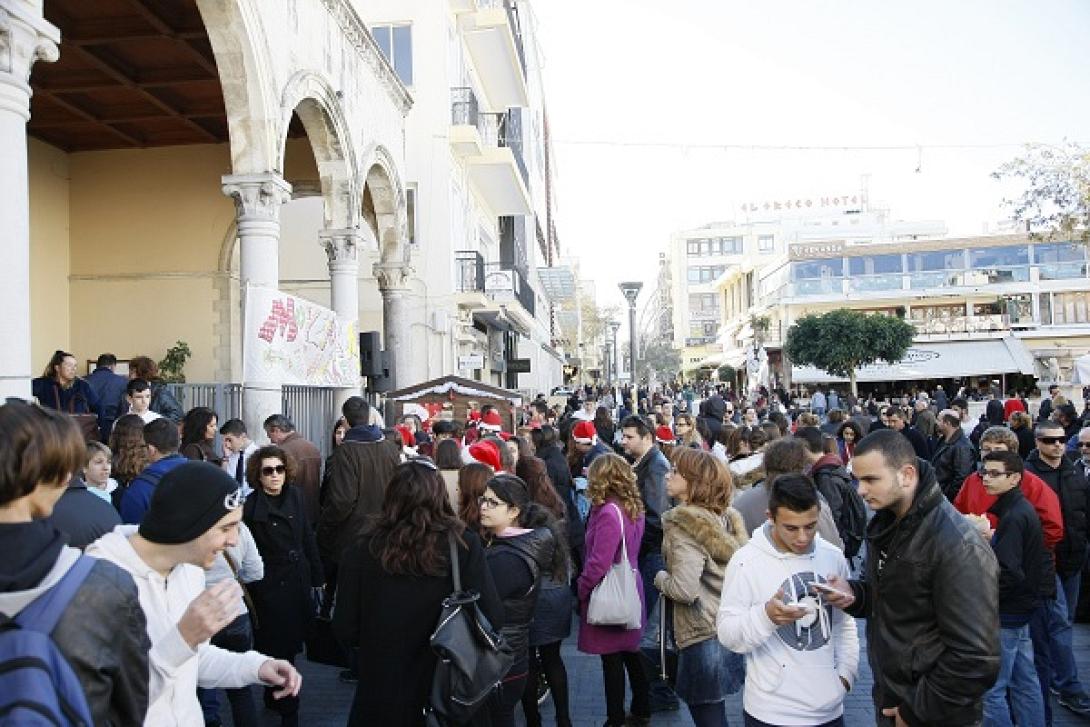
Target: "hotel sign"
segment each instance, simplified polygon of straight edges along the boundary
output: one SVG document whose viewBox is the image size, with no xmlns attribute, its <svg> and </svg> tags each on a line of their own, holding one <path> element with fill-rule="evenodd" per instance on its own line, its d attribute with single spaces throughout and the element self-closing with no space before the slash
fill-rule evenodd
<svg viewBox="0 0 1090 727">
<path fill-rule="evenodd" d="M 843 255 L 845 250 L 845 245 L 844 241 L 824 241 L 826 242 L 803 243 L 790 246 L 789 255 L 790 259 L 797 260 L 832 257 Z"/>
<path fill-rule="evenodd" d="M 867 206 L 867 196 L 857 193 L 848 195 L 771 200 L 756 202 L 743 203 L 740 208 L 744 212 L 767 212 L 801 210 L 825 210 L 856 209 Z"/>
</svg>

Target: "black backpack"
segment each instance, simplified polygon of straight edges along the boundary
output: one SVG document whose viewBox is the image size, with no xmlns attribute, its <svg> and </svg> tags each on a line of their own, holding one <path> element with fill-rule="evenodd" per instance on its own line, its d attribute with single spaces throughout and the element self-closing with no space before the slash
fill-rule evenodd
<svg viewBox="0 0 1090 727">
<path fill-rule="evenodd" d="M 837 524 L 841 529 L 840 533 L 844 544 L 844 554 L 849 559 L 858 554 L 864 540 L 867 522 L 867 513 L 866 504 L 856 490 L 849 481 L 846 486 L 841 485 L 841 492 L 843 499 L 841 514 L 841 522 Z"/>
<path fill-rule="evenodd" d="M 483 707 L 512 665 L 514 654 L 501 634 L 495 631 L 479 608 L 479 592 L 462 590 L 457 545 L 454 534 L 449 533 L 451 569 L 455 591 L 444 600 L 438 624 L 430 639 L 430 644 L 438 658 L 425 712 L 428 727 L 467 723 Z"/>
</svg>

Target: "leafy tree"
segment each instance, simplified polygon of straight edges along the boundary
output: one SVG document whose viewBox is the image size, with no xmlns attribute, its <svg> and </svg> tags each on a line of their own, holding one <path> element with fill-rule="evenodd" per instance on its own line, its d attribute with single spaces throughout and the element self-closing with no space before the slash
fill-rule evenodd
<svg viewBox="0 0 1090 727">
<path fill-rule="evenodd" d="M 822 314 L 812 314 L 801 317 L 788 331 L 784 351 L 795 364 L 811 365 L 835 375 L 849 378 L 853 395 L 857 393 L 857 368 L 880 361 L 896 362 L 902 359 L 913 341 L 915 330 L 911 324 L 900 318 L 877 314 L 868 314 L 847 309 L 838 309 Z"/>
<path fill-rule="evenodd" d="M 1026 187 L 1019 198 L 1003 201 L 1011 209 L 1013 219 L 1025 225 L 1034 237 L 1052 239 L 1058 237 L 1090 242 L 1090 151 L 1075 143 L 1069 142 L 1062 146 L 1035 144 L 1028 145 L 1023 155 L 1005 163 L 992 176 L 996 179 L 1021 179 Z"/>
<path fill-rule="evenodd" d="M 717 377 L 720 382 L 735 382 L 737 373 L 736 369 L 732 366 L 728 364 L 724 364 L 717 369 Z"/>
<path fill-rule="evenodd" d="M 168 349 L 164 358 L 158 364 L 160 376 L 163 381 L 170 383 L 185 383 L 186 379 L 184 372 L 184 367 L 187 359 L 191 357 L 192 353 L 186 342 L 178 340 L 176 344 Z"/>
<path fill-rule="evenodd" d="M 639 362 L 639 372 L 642 380 L 650 380 L 653 371 L 659 378 L 669 380 L 677 376 L 681 369 L 681 360 L 679 352 L 673 348 L 669 341 L 648 342 L 642 350 L 643 355 Z"/>
</svg>

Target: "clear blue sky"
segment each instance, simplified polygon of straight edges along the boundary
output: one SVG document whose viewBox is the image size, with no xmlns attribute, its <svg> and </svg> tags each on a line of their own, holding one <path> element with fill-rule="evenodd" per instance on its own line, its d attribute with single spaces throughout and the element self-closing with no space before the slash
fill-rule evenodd
<svg viewBox="0 0 1090 727">
<path fill-rule="evenodd" d="M 1006 190 L 987 175 L 1019 148 L 937 149 L 928 145 L 979 145 L 1072 140 L 1090 143 L 1090 1 L 1066 0 L 865 2 L 848 0 L 834 2 L 709 0 L 536 0 L 547 103 L 558 165 L 558 226 L 563 251 L 580 257 L 583 275 L 597 280 L 600 305 L 620 302 L 615 282 L 626 278 L 653 279 L 657 257 L 673 231 L 733 217 L 733 206 L 744 201 L 850 192 L 859 188 L 861 175 L 870 174 L 871 200 L 889 207 L 897 219 L 945 219 L 952 234 L 976 234 L 1003 217 L 1000 203 Z M 923 145 L 923 151 L 785 151 L 684 148 L 688 144 L 836 146 Z"/>
</svg>

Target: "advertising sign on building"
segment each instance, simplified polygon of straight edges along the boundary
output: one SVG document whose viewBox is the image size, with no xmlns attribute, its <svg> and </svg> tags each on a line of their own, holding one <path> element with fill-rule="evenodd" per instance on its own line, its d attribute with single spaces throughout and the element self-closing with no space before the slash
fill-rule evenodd
<svg viewBox="0 0 1090 727">
<path fill-rule="evenodd" d="M 359 348 L 356 322 L 339 318 L 333 311 L 310 301 L 273 289 L 248 285 L 246 291 L 243 354 L 243 377 L 245 381 L 277 382 L 282 384 L 337 387 L 354 387 L 359 385 Z"/>
<path fill-rule="evenodd" d="M 458 357 L 458 367 L 462 370 L 473 370 L 482 369 L 484 366 L 484 356 L 480 354 L 472 354 L 468 355 L 463 355 Z"/>
</svg>

